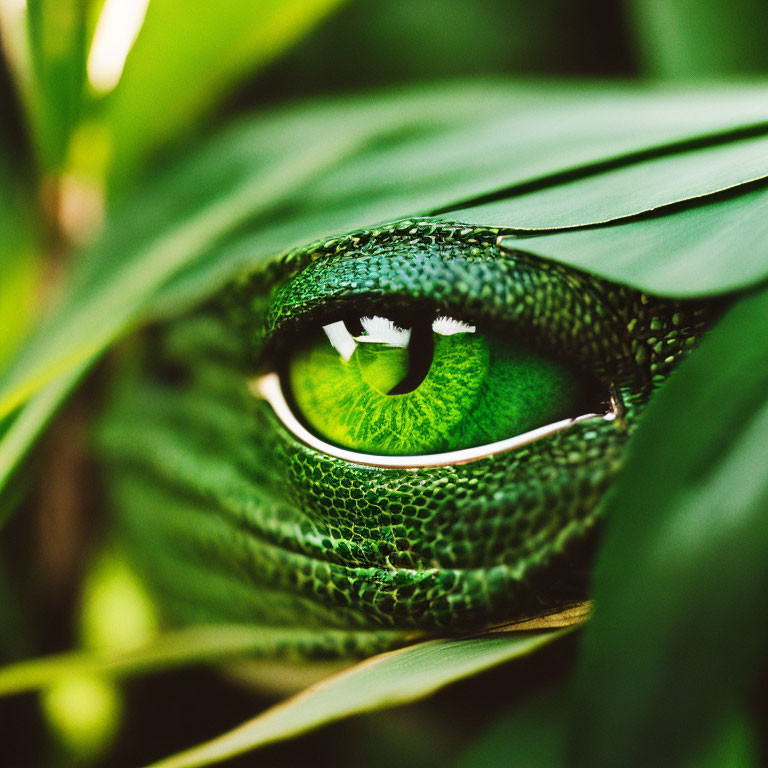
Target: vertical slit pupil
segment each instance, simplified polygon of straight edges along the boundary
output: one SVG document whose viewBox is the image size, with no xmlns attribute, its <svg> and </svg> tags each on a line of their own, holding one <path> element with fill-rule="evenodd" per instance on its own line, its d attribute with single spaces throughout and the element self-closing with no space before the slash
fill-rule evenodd
<svg viewBox="0 0 768 768">
<path fill-rule="evenodd" d="M 358 337 L 362 335 L 364 331 L 361 321 L 361 318 L 357 317 L 348 317 L 343 320 L 344 324 L 351 336 Z"/>
<path fill-rule="evenodd" d="M 386 394 L 391 395 L 397 395 L 406 394 L 415 390 L 425 379 L 430 369 L 433 360 L 434 344 L 431 323 L 427 322 L 422 322 L 414 325 L 411 331 L 408 349 L 408 371 L 405 377 Z"/>
</svg>

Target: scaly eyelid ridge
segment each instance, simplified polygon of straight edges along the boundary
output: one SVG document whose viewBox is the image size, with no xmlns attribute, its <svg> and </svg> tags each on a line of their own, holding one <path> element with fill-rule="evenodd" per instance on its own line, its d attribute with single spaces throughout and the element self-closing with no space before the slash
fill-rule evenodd
<svg viewBox="0 0 768 768">
<path fill-rule="evenodd" d="M 288 339 L 302 336 L 308 320 L 326 325 L 343 313 L 359 310 L 359 314 L 390 312 L 406 305 L 457 318 L 468 326 L 495 330 L 502 327 L 530 345 L 569 359 L 583 371 L 611 371 L 627 359 L 623 326 L 611 303 L 589 288 L 593 279 L 584 273 L 577 277 L 555 264 L 541 261 L 522 252 L 500 251 L 492 238 L 466 255 L 466 243 L 442 242 L 437 245 L 390 242 L 368 250 L 362 247 L 313 260 L 274 292 L 259 337 L 263 343 L 258 364 L 268 371 Z"/>
<path fill-rule="evenodd" d="M 324 441 L 312 433 L 297 419 L 284 396 L 279 375 L 275 372 L 271 372 L 248 381 L 248 390 L 255 396 L 269 403 L 279 420 L 292 435 L 310 447 L 327 455 L 359 465 L 382 468 L 416 469 L 460 465 L 510 451 L 561 431 L 579 423 L 590 421 L 613 421 L 622 417 L 623 410 L 617 394 L 611 391 L 610 410 L 603 414 L 590 413 L 552 423 L 503 440 L 483 445 L 434 454 L 395 456 L 369 454 L 344 449 Z"/>
</svg>

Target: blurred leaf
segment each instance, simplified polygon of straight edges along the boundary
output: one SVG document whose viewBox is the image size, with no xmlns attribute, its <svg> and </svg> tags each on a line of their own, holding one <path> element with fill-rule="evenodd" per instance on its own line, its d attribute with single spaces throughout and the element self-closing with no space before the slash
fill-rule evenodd
<svg viewBox="0 0 768 768">
<path fill-rule="evenodd" d="M 66 163 L 70 137 L 80 117 L 83 103 L 87 53 L 96 17 L 104 0 L 30 0 L 20 3 L 4 3 L 0 8 L 0 18 L 5 46 L 25 109 L 35 150 L 43 172 L 59 172 Z"/>
<path fill-rule="evenodd" d="M 0 422 L 0 530 L 10 517 L 18 500 L 12 493 L 10 498 L 6 498 L 6 489 L 13 486 L 10 482 L 21 461 L 44 429 L 59 406 L 66 398 L 87 370 L 90 359 L 66 371 L 32 396 L 23 408 Z"/>
<path fill-rule="evenodd" d="M 120 691 L 110 681 L 94 676 L 80 675 L 63 679 L 42 693 L 41 706 L 48 726 L 68 763 L 75 765 L 90 764 L 103 755 L 117 734 L 122 717 L 123 703 Z"/>
<path fill-rule="evenodd" d="M 663 215 L 640 218 L 607 226 L 600 226 L 526 237 L 512 236 L 503 238 L 503 246 L 558 261 L 663 296 L 694 297 L 743 289 L 768 277 L 768 218 L 764 215 L 768 201 L 768 184 L 748 186 L 741 194 L 709 199 L 699 206 L 675 208 Z"/>
<path fill-rule="evenodd" d="M 768 647 L 768 623 L 765 619 L 765 596 L 768 589 L 768 466 L 764 455 L 768 428 L 768 290 L 740 300 L 652 400 L 628 449 L 626 467 L 606 499 L 609 524 L 594 575 L 595 617 L 585 635 L 572 716 L 572 754 L 574 764 L 587 766 L 682 765 L 693 759 L 715 725 L 738 706 Z"/>
<path fill-rule="evenodd" d="M 204 0 L 151 0 L 143 27 L 127 59 L 120 83 L 110 96 L 105 118 L 112 132 L 115 167 L 112 174 L 119 180 L 144 160 L 147 152 L 177 134 L 188 130 L 203 113 L 225 96 L 246 75 L 266 65 L 302 36 L 316 23 L 340 4 L 342 0 L 228 0 L 211 3 Z"/>
<path fill-rule="evenodd" d="M 527 768 L 558 768 L 565 765 L 565 711 L 563 691 L 546 691 L 523 706 L 504 714 L 487 730 L 480 737 L 460 759 L 458 768 L 487 768 L 491 766 L 523 766 Z"/>
<path fill-rule="evenodd" d="M 463 754 L 458 764 L 460 768 L 485 768 L 489 766 L 523 766 L 527 768 L 563 768 L 571 763 L 566 760 L 567 697 L 562 690 L 552 690 L 539 695 L 522 706 L 503 715 Z M 758 753 L 756 736 L 747 715 L 741 709 L 728 712 L 695 749 L 696 757 L 684 764 L 688 768 L 751 768 L 758 765 L 757 758 Z"/>
<path fill-rule="evenodd" d="M 692 761 L 694 768 L 754 768 L 760 764 L 758 759 L 759 751 L 757 735 L 747 714 L 740 710 L 734 710 L 723 719 L 716 730 L 710 734 L 710 740 L 705 742 L 703 756 Z"/>
<path fill-rule="evenodd" d="M 628 3 L 634 23 L 630 26 L 637 36 L 639 46 L 648 74 L 668 79 L 677 78 L 698 78 L 766 71 L 768 67 L 768 9 L 762 0 L 637 0 Z"/>
<path fill-rule="evenodd" d="M 131 17 L 143 4 L 127 0 L 32 0 L 0 8 L 4 37 L 43 172 L 59 174 L 68 164 L 71 139 L 86 109 L 108 139 L 117 177 L 141 163 L 149 149 L 189 128 L 201 114 L 223 98 L 247 74 L 267 64 L 298 39 L 343 0 L 262 0 L 259 4 L 242 0 L 224 0 L 218 4 L 182 2 L 178 0 L 152 0 L 143 25 L 141 17 L 135 20 L 136 31 L 141 30 L 134 46 L 131 39 L 121 39 L 133 31 Z M 104 104 L 94 104 L 92 90 L 113 76 L 118 86 Z M 90 57 L 92 39 L 101 56 Z M 99 24 L 103 8 L 111 24 Z M 89 79 L 93 88 L 85 91 Z"/>
<path fill-rule="evenodd" d="M 37 296 L 38 281 L 40 277 L 40 260 L 33 230 L 34 219 L 30 212 L 31 205 L 17 177 L 4 156 L 0 154 L 0 276 L 0 329 L 0 372 L 25 334 L 32 320 Z M 4 138 L 0 133 L 0 145 Z"/>
<path fill-rule="evenodd" d="M 399 217 L 455 207 L 489 194 L 513 195 L 530 190 L 532 184 L 555 187 L 578 173 L 585 176 L 603 171 L 606 165 L 637 162 L 703 141 L 725 140 L 723 135 L 765 124 L 768 114 L 766 85 L 688 91 L 595 87 L 516 86 L 511 84 L 463 85 L 455 83 L 357 98 L 325 101 L 282 109 L 234 128 L 142 190 L 111 221 L 99 243 L 83 257 L 79 273 L 56 313 L 25 348 L 10 371 L 0 379 L 0 418 L 57 377 L 86 367 L 105 347 L 148 312 L 169 311 L 210 294 L 244 265 L 261 266 L 291 246 Z M 708 276 L 707 291 L 732 289 L 734 273 L 742 286 L 765 275 L 763 258 L 738 260 L 732 252 L 716 252 L 717 264 L 701 273 Z M 617 271 L 611 261 L 586 257 L 574 264 L 618 280 L 654 286 L 653 259 L 644 274 L 633 261 Z M 18 462 L 31 440 L 0 441 L 0 487 Z M 37 401 L 36 426 L 45 423 L 44 403 L 55 409 L 56 393 L 52 388 Z M 698 274 L 701 266 L 686 262 L 687 278 Z"/>
<path fill-rule="evenodd" d="M 0 271 L 2 275 L 0 282 L 0 326 L 2 330 L 0 337 L 0 371 L 11 356 L 27 331 L 32 319 L 40 267 L 38 260 L 28 244 L 21 250 L 10 253 L 5 248 L 10 243 L 6 240 L 0 248 Z M 10 234 L 0 221 L 0 233 Z"/>
<path fill-rule="evenodd" d="M 374 657 L 317 684 L 222 736 L 154 764 L 155 768 L 186 768 L 213 764 L 263 745 L 284 739 L 350 716 L 400 705 L 428 696 L 444 686 L 515 658 L 521 657 L 562 636 L 566 630 L 558 632 L 491 635 L 460 640 L 434 640 Z"/>
<path fill-rule="evenodd" d="M 248 625 L 227 624 L 223 625 L 199 626 L 166 632 L 148 644 L 130 649 L 107 648 L 100 650 L 79 651 L 18 662 L 0 669 L 0 697 L 46 688 L 68 678 L 97 675 L 112 678 L 121 678 L 203 663 L 216 663 L 266 654 L 273 656 L 277 649 L 297 645 L 309 638 L 316 639 L 315 633 L 307 630 L 263 628 Z M 401 633 L 392 631 L 392 639 L 399 638 Z M 338 630 L 341 636 L 345 638 L 349 634 Z"/>
<path fill-rule="evenodd" d="M 142 582 L 122 552 L 114 546 L 105 546 L 90 563 L 83 582 L 81 595 L 80 634 L 82 644 L 87 648 L 97 649 L 110 648 L 126 650 L 148 644 L 159 632 L 159 619 L 155 607 Z"/>
<path fill-rule="evenodd" d="M 112 546 L 103 546 L 88 565 L 80 596 L 79 634 L 82 647 L 101 653 L 106 649 L 126 651 L 150 645 L 158 633 L 158 620 L 153 606 L 140 581 L 120 551 Z M 113 742 L 121 725 L 124 703 L 123 689 L 111 678 L 86 672 L 57 676 L 56 681 L 42 692 L 40 703 L 49 729 L 67 761 L 76 764 L 92 763 L 101 758 Z"/>
<path fill-rule="evenodd" d="M 47 170 L 59 169 L 64 163 L 71 134 L 79 118 L 85 77 L 85 65 L 88 43 L 86 35 L 87 3 L 82 0 L 30 0 L 27 5 L 31 59 L 32 67 L 37 84 L 32 103 L 33 108 L 32 127 L 37 136 L 43 168 Z"/>
<path fill-rule="evenodd" d="M 20 174 L 11 164 L 2 152 L 7 145 L 5 137 L 0 130 L 0 276 L 0 373 L 4 369 L 8 361 L 15 353 L 30 329 L 39 300 L 39 291 L 42 274 L 41 254 L 35 228 L 34 210 L 26 187 L 19 178 Z M 14 454 L 13 466 L 17 465 L 15 439 L 8 432 L 12 418 L 0 418 L 0 457 L 9 448 Z M 0 527 L 19 501 L 21 487 L 18 482 L 10 493 L 0 501 Z M 0 488 L 5 489 L 7 477 L 0 481 Z"/>
</svg>

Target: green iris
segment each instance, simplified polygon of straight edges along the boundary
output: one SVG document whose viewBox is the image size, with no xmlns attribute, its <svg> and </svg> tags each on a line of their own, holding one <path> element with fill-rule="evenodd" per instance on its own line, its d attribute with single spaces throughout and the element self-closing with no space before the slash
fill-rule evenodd
<svg viewBox="0 0 768 768">
<path fill-rule="evenodd" d="M 584 397 L 584 381 L 568 368 L 519 343 L 476 332 L 474 327 L 446 317 L 414 324 L 410 329 L 399 328 L 385 317 L 362 318 L 356 330 L 341 322 L 330 324 L 308 344 L 297 349 L 290 359 L 287 378 L 291 397 L 306 425 L 322 438 L 349 450 L 382 455 L 415 455 L 442 452 L 482 445 L 509 438 L 564 418 L 580 415 L 578 408 Z"/>
</svg>

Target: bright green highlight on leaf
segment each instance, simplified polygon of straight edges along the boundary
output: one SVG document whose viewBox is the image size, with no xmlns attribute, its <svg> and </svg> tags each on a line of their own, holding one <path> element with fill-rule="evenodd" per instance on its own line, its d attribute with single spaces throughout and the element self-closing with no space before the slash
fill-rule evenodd
<svg viewBox="0 0 768 768">
<path fill-rule="evenodd" d="M 153 603 L 144 590 L 143 586 L 123 555 L 118 551 L 106 548 L 93 562 L 86 577 L 82 596 L 81 633 L 83 644 L 89 648 L 100 648 L 129 649 L 149 643 L 158 633 L 158 620 Z"/>
<path fill-rule="evenodd" d="M 289 364 L 288 381 L 293 400 L 305 422 L 320 436 L 347 449 L 385 455 L 413 455 L 455 450 L 500 441 L 559 420 L 580 415 L 576 410 L 585 387 L 579 377 L 564 366 L 516 342 L 476 332 L 474 327 L 446 317 L 417 323 L 407 330 L 382 317 L 363 318 L 361 335 L 353 335 L 342 321 L 324 326 L 324 332 L 294 353 Z"/>
<path fill-rule="evenodd" d="M 112 740 L 118 729 L 122 713 L 122 698 L 116 687 L 110 680 L 95 675 L 73 675 L 62 680 L 43 692 L 41 704 L 49 726 L 69 758 L 77 762 L 88 762 L 99 757 Z"/>
<path fill-rule="evenodd" d="M 124 651 L 150 644 L 158 633 L 158 620 L 153 606 L 140 581 L 121 552 L 113 547 L 105 547 L 94 559 L 88 568 L 81 596 L 80 634 L 82 644 L 86 649 Z M 48 726 L 69 758 L 76 763 L 93 761 L 99 758 L 112 742 L 119 729 L 122 717 L 123 701 L 121 689 L 110 676 L 74 670 L 70 675 L 63 675 L 42 693 L 41 704 Z"/>
</svg>

